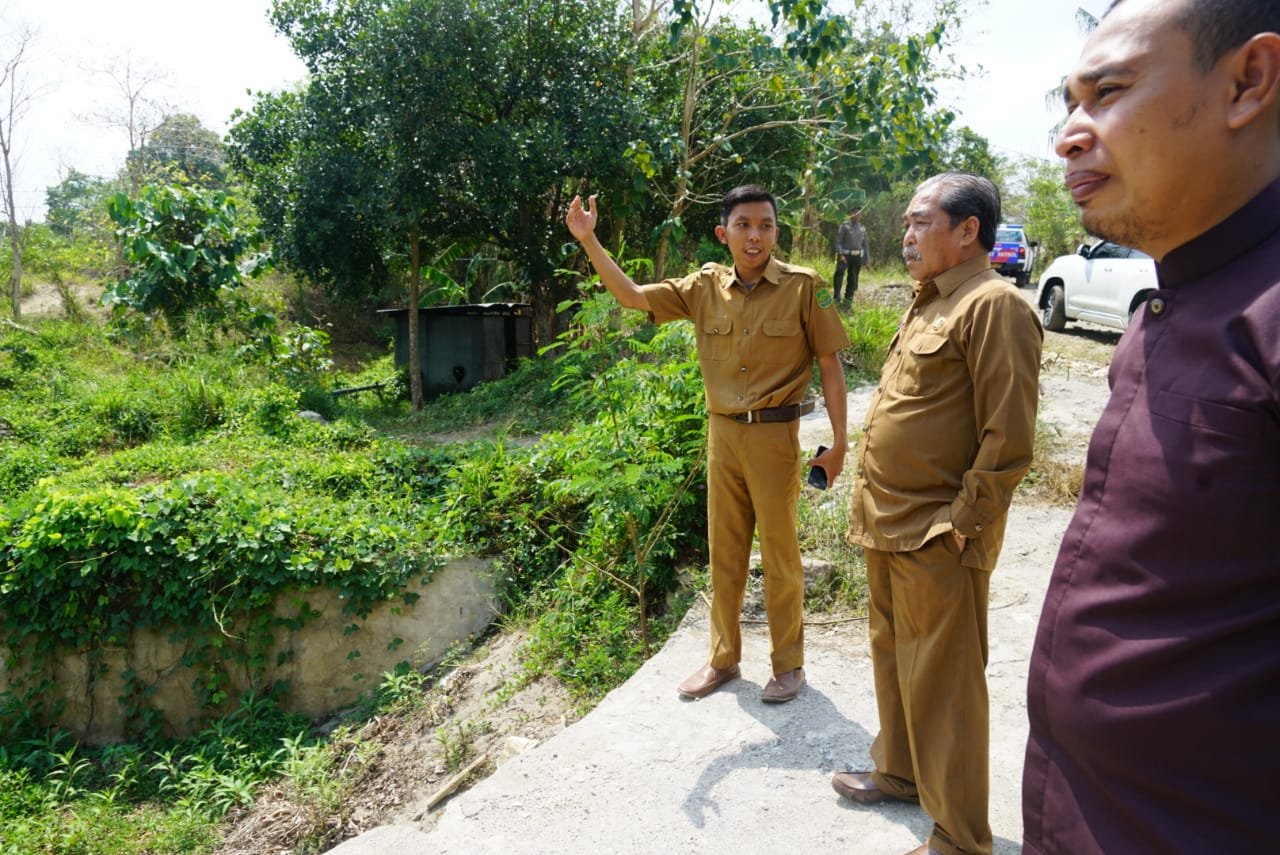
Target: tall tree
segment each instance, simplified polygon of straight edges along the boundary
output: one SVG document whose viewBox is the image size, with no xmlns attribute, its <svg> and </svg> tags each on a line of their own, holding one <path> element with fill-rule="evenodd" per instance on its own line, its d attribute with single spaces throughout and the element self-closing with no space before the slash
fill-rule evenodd
<svg viewBox="0 0 1280 855">
<path fill-rule="evenodd" d="M 936 163 L 954 114 L 937 106 L 936 82 L 964 72 L 951 66 L 944 49 L 962 16 L 962 0 L 946 0 L 926 6 L 916 3 L 886 4 L 858 3 L 856 15 L 848 20 L 848 36 L 838 47 L 830 46 L 812 68 L 806 101 L 814 105 L 814 122 L 810 125 L 811 151 L 804 173 L 796 178 L 804 196 L 800 223 L 803 235 L 817 239 L 819 224 L 843 221 L 850 202 L 864 202 L 870 190 L 888 188 L 895 179 Z"/>
<path fill-rule="evenodd" d="M 650 180 L 650 192 L 666 206 L 654 254 L 654 277 L 663 278 L 672 244 L 685 234 L 684 215 L 695 207 L 709 208 L 748 171 L 759 182 L 773 184 L 772 177 L 789 174 L 801 163 L 803 138 L 797 130 L 812 121 L 806 113 L 796 109 L 799 99 L 783 82 L 793 65 L 772 43 L 767 33 L 755 25 L 742 26 L 730 21 L 716 4 L 707 4 L 698 17 L 690 19 L 673 42 L 658 33 L 649 39 L 646 64 L 639 69 L 639 85 L 660 94 L 652 106 L 654 142 L 635 140 L 627 150 Z"/>
<path fill-rule="evenodd" d="M 205 128 L 197 117 L 189 114 L 176 113 L 168 115 L 156 126 L 142 146 L 129 152 L 127 159 L 127 169 L 130 176 L 135 176 L 141 183 L 164 184 L 176 183 L 185 186 L 219 190 L 226 188 L 225 175 L 226 156 L 225 147 L 217 134 Z"/>
<path fill-rule="evenodd" d="M 621 156 L 635 121 L 623 81 L 630 30 L 614 4 L 603 0 L 399 0 L 390 3 L 277 0 L 272 18 L 312 71 L 305 91 L 260 97 L 252 113 L 241 118 L 231 132 L 233 162 L 250 177 L 256 203 L 282 257 L 297 270 L 346 294 L 369 292 L 395 274 L 406 278 L 411 314 L 418 303 L 422 264 L 452 243 L 484 241 L 523 273 L 522 287 L 534 303 L 540 340 L 550 342 L 556 331 L 555 305 L 573 293 L 573 286 L 555 276 L 563 237 L 555 216 L 576 177 L 623 174 L 626 165 Z"/>
<path fill-rule="evenodd" d="M 987 177 L 1003 189 L 1005 176 L 1009 168 L 1009 164 L 1005 158 L 992 150 L 989 140 L 968 127 L 962 127 L 946 136 L 943 164 L 947 169 L 969 172 Z"/>
<path fill-rule="evenodd" d="M 126 163 L 130 195 L 137 195 L 144 181 L 136 153 L 145 147 L 153 132 L 163 121 L 165 116 L 173 112 L 160 97 L 169 75 L 140 61 L 130 53 L 109 62 L 95 72 L 108 79 L 121 100 L 107 104 L 92 116 L 92 120 L 109 127 L 121 129 L 126 133 L 128 144 Z"/>
<path fill-rule="evenodd" d="M 1028 235 L 1040 243 L 1037 263 L 1047 265 L 1057 256 L 1074 253 L 1080 243 L 1086 239 L 1086 233 L 1080 224 L 1078 210 L 1063 182 L 1061 166 L 1047 160 L 1026 160 L 1019 165 L 1019 180 L 1026 190 L 1011 202 L 1023 211 L 1022 221 L 1026 227 Z"/>
<path fill-rule="evenodd" d="M 21 26 L 9 33 L 0 48 L 4 52 L 0 57 L 0 192 L 7 223 L 7 236 L 12 254 L 11 309 L 15 321 L 21 318 L 22 245 L 14 193 L 17 158 L 15 147 L 16 128 L 26 113 L 32 97 L 22 76 L 28 51 L 34 39 L 34 33 L 29 27 Z"/>
<path fill-rule="evenodd" d="M 857 3 L 857 20 L 831 14 L 821 2 L 790 10 L 774 3 L 774 33 L 733 23 L 706 0 L 695 9 L 677 10 L 672 26 L 679 38 L 662 42 L 649 68 L 661 92 L 664 78 L 677 76 L 678 93 L 668 97 L 677 108 L 663 120 L 656 152 L 637 144 L 630 149 L 651 180 L 651 191 L 668 204 L 660 235 L 675 237 L 697 208 L 710 209 L 724 191 L 748 178 L 769 185 L 786 202 L 784 214 L 803 249 L 814 251 L 820 225 L 852 195 L 866 196 L 860 183 L 870 171 L 880 175 L 930 161 L 951 115 L 935 107 L 935 82 L 950 71 L 942 55 L 947 33 L 958 21 L 960 0 L 946 0 L 917 15 L 910 2 L 882 10 L 876 3 Z M 655 250 L 656 275 L 664 275 L 670 241 L 661 240 Z"/>
<path fill-rule="evenodd" d="M 93 212 L 97 210 L 105 212 L 105 201 L 110 184 L 107 180 L 90 176 L 71 167 L 61 182 L 46 189 L 46 221 L 53 232 L 61 237 L 72 237 L 82 230 L 96 225 Z"/>
</svg>

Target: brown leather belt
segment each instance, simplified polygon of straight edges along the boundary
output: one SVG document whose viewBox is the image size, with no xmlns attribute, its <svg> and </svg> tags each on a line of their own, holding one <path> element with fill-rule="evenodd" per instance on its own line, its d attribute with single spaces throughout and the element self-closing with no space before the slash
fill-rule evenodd
<svg viewBox="0 0 1280 855">
<path fill-rule="evenodd" d="M 758 422 L 789 422 L 814 411 L 815 405 L 814 401 L 808 400 L 799 404 L 786 406 L 759 409 L 742 413 L 731 414 L 730 417 L 736 421 L 747 424 Z"/>
</svg>

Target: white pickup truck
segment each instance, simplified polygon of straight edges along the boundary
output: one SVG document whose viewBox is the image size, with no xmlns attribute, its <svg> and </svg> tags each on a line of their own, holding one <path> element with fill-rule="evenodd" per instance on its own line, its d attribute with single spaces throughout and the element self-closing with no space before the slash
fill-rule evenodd
<svg viewBox="0 0 1280 855">
<path fill-rule="evenodd" d="M 1142 252 L 1107 241 L 1102 241 L 1092 245 L 1082 245 L 1076 254 L 1056 258 L 1040 277 L 1035 305 L 1040 309 L 1045 330 L 1063 331 L 1068 321 L 1082 321 L 1125 331 L 1134 314 L 1158 286 L 1154 260 Z"/>
</svg>

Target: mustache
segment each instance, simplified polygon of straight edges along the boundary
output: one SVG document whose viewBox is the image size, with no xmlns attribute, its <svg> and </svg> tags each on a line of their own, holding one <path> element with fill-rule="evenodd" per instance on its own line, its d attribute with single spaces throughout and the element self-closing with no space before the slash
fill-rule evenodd
<svg viewBox="0 0 1280 855">
<path fill-rule="evenodd" d="M 919 250 L 915 247 L 907 247 L 902 250 L 901 254 L 904 262 L 918 261 L 921 257 Z"/>
</svg>

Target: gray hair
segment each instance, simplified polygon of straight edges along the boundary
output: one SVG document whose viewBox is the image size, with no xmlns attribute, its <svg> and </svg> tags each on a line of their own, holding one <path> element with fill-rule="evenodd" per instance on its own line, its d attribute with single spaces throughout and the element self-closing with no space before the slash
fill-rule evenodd
<svg viewBox="0 0 1280 855">
<path fill-rule="evenodd" d="M 937 190 L 939 206 L 949 215 L 953 228 L 969 217 L 976 217 L 979 223 L 978 238 L 980 244 L 989 252 L 994 248 L 997 225 L 1001 216 L 1001 203 L 1000 192 L 994 183 L 986 178 L 966 172 L 945 172 L 929 178 L 917 188 L 917 193 Z"/>
</svg>

